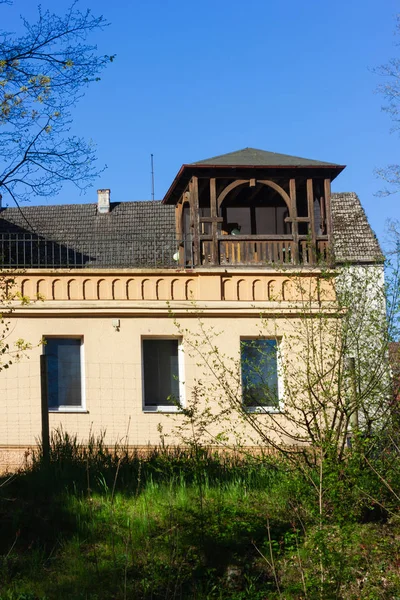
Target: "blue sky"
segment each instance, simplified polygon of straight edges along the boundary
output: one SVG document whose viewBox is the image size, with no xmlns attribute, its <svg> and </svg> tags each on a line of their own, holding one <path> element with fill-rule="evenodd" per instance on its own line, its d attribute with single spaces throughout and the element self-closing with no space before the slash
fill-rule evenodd
<svg viewBox="0 0 400 600">
<path fill-rule="evenodd" d="M 374 174 L 374 168 L 399 161 L 399 134 L 390 134 L 391 123 L 381 108 L 384 101 L 375 90 L 381 79 L 372 69 L 400 53 L 400 36 L 394 36 L 395 19 L 398 3 L 393 0 L 338 0 L 331 4 L 320 0 L 273 2 L 269 0 L 203 0 L 199 2 L 176 0 L 131 1 L 79 0 L 81 9 L 90 8 L 95 15 L 103 14 L 112 25 L 93 38 L 102 53 L 116 54 L 117 58 L 103 74 L 100 82 L 91 86 L 74 112 L 74 132 L 93 140 L 97 146 L 99 164 L 108 166 L 84 197 L 67 185 L 56 198 L 37 203 L 95 202 L 97 188 L 111 188 L 112 201 L 149 199 L 151 195 L 150 153 L 154 154 L 156 198 L 162 198 L 182 164 L 250 146 L 267 150 L 348 165 L 333 185 L 333 191 L 357 191 L 371 223 L 381 241 L 385 239 L 385 225 L 388 218 L 400 218 L 399 195 L 381 199 L 375 196 L 383 184 Z M 32 21 L 36 14 L 35 3 L 30 0 L 14 0 L 14 6 L 1 6 L 3 28 L 17 30 L 20 13 Z M 63 12 L 71 3 L 58 0 L 56 11 Z M 54 9 L 54 1 L 42 0 L 42 9 Z"/>
</svg>

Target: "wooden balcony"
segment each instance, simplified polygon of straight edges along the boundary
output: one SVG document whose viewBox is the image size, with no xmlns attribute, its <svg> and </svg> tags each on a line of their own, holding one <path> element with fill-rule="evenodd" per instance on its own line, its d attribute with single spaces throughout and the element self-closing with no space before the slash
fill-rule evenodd
<svg viewBox="0 0 400 600">
<path fill-rule="evenodd" d="M 298 236 L 297 242 L 289 235 L 278 236 L 274 235 L 267 236 L 257 235 L 248 236 L 226 235 L 213 240 L 211 236 L 201 236 L 200 242 L 201 254 L 201 264 L 205 266 L 222 265 L 232 265 L 237 266 L 273 264 L 278 265 L 312 265 L 328 262 L 328 236 L 322 236 L 317 239 L 314 248 L 307 236 Z"/>
</svg>

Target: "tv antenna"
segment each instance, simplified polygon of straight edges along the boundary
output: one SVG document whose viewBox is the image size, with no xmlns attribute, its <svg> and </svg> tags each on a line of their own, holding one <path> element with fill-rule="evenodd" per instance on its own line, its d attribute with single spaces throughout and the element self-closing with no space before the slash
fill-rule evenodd
<svg viewBox="0 0 400 600">
<path fill-rule="evenodd" d="M 154 167 L 153 154 L 151 154 L 151 176 L 152 190 L 151 194 L 152 196 L 152 200 L 153 202 L 155 198 L 154 195 Z"/>
</svg>

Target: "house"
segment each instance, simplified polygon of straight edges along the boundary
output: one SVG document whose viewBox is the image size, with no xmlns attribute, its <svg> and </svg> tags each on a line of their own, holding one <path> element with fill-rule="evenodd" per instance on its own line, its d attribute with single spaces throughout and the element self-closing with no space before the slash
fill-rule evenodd
<svg viewBox="0 0 400 600">
<path fill-rule="evenodd" d="M 195 359 L 185 348 L 185 333 L 198 330 L 198 313 L 206 327 L 219 327 L 218 344 L 222 355 L 233 352 L 242 362 L 241 381 L 243 400 L 249 408 L 263 402 L 253 372 L 247 368 L 261 350 L 269 356 L 267 377 L 273 400 L 264 400 L 264 408 L 280 410 L 282 399 L 275 345 L 288 334 L 286 316 L 299 298 L 289 279 L 292 273 L 299 274 L 310 290 L 317 279 L 324 288 L 327 303 L 336 297 L 331 282 L 320 278 L 323 269 L 347 263 L 382 271 L 382 252 L 355 193 L 331 193 L 331 183 L 345 167 L 339 165 L 248 148 L 181 167 L 162 201 L 111 202 L 109 190 L 98 190 L 98 203 L 2 208 L 0 212 L 0 253 L 4 272 L 14 272 L 18 293 L 31 299 L 30 303 L 13 302 L 8 343 L 22 338 L 33 345 L 23 358 L 1 373 L 2 418 L 0 424 L 0 444 L 4 464 L 17 463 L 22 450 L 36 443 L 41 434 L 41 395 L 40 354 L 47 356 L 48 404 L 50 427 L 61 427 L 82 439 L 105 430 L 108 442 L 124 441 L 136 447 L 159 443 L 161 429 L 174 443 L 174 423 L 180 416 L 177 398 L 184 406 L 202 374 Z M 265 316 L 265 331 L 260 338 L 260 312 Z"/>
</svg>

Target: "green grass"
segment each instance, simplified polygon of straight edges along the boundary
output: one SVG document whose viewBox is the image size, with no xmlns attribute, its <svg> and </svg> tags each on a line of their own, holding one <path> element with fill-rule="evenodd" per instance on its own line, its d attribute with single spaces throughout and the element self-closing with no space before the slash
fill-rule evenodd
<svg viewBox="0 0 400 600">
<path fill-rule="evenodd" d="M 282 462 L 265 457 L 241 457 L 237 455 L 217 455 L 207 451 L 157 448 L 144 457 L 120 448 L 108 450 L 100 440 L 83 449 L 74 439 L 60 433 L 53 438 L 51 460 L 47 465 L 37 456 L 32 468 L 21 473 L 0 488 L 0 600 L 104 599 L 206 599 L 259 600 L 279 598 L 335 598 L 358 599 L 400 598 L 400 528 L 396 503 L 378 479 L 350 471 L 331 477 L 324 499 L 324 517 L 321 521 L 318 511 L 318 498 L 306 480 Z M 361 482 L 367 480 L 369 496 L 376 493 L 388 509 L 374 514 L 371 501 L 355 482 Z M 392 477 L 398 473 L 391 462 Z"/>
</svg>

